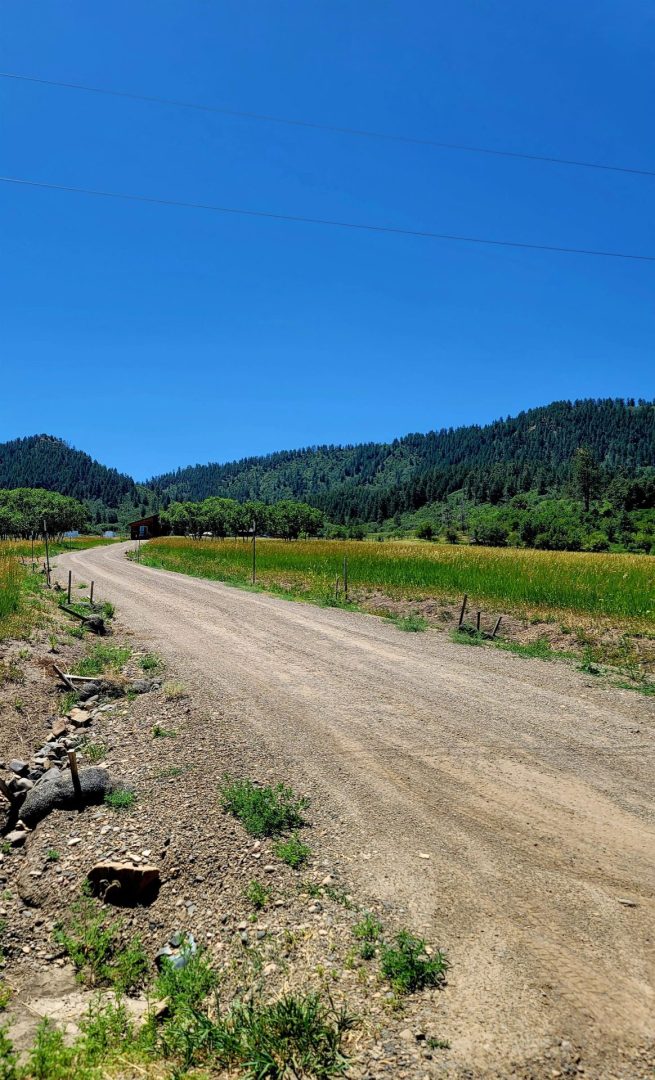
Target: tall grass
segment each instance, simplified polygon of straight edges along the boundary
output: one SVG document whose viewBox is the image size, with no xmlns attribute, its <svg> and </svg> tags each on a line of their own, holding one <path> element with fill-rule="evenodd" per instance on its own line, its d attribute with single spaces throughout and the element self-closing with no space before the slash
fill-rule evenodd
<svg viewBox="0 0 655 1080">
<path fill-rule="evenodd" d="M 34 597 L 40 586 L 39 578 L 25 568 L 16 557 L 7 555 L 0 549 L 0 641 L 12 637 L 23 637 L 35 623 L 38 613 Z"/>
<path fill-rule="evenodd" d="M 535 551 L 524 549 L 501 549 L 408 542 L 277 541 L 264 539 L 257 544 L 257 583 L 284 592 L 305 594 L 308 599 L 327 599 L 334 591 L 335 577 L 341 573 L 344 557 L 348 558 L 348 575 L 351 592 L 378 590 L 392 597 L 457 599 L 466 591 L 472 603 L 485 601 L 522 613 L 551 612 L 580 614 L 655 629 L 655 560 L 649 556 Z M 252 557 L 250 544 L 239 541 L 195 541 L 184 538 L 154 539 L 142 548 L 141 561 L 153 566 L 213 579 L 245 584 L 250 580 Z"/>
<path fill-rule="evenodd" d="M 49 541 L 50 556 L 52 556 L 71 550 L 73 551 L 116 543 L 119 541 L 96 536 L 81 536 L 76 538 Z M 32 554 L 32 540 L 0 540 L 0 555 L 13 555 L 20 558 L 30 559 Z M 45 544 L 43 540 L 39 539 L 34 541 L 34 558 L 43 558 L 45 554 Z"/>
</svg>

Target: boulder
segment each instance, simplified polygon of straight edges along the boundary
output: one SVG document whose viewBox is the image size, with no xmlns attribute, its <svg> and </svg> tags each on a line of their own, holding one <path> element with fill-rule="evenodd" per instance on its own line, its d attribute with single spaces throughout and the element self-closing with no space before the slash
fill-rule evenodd
<svg viewBox="0 0 655 1080">
<path fill-rule="evenodd" d="M 53 739 L 57 739 L 68 732 L 69 729 L 66 720 L 62 718 L 55 718 L 52 724 L 52 728 L 51 735 Z"/>
<path fill-rule="evenodd" d="M 82 798 L 78 798 L 70 775 L 61 776 L 50 782 L 41 781 L 27 795 L 21 809 L 21 818 L 31 829 L 54 809 L 76 809 L 83 805 L 103 802 L 107 794 L 123 786 L 112 779 L 104 768 L 88 768 L 79 772 L 79 778 Z"/>
<path fill-rule="evenodd" d="M 160 883 L 159 867 L 146 864 L 135 865 L 131 863 L 106 860 L 98 863 L 90 870 L 87 876 L 92 892 L 108 903 L 123 906 L 132 906 L 136 904 L 150 904 L 158 894 Z"/>
<path fill-rule="evenodd" d="M 27 774 L 29 769 L 29 763 L 21 759 L 11 759 L 8 763 L 9 770 L 19 776 L 23 776 Z"/>
<path fill-rule="evenodd" d="M 73 726 L 78 727 L 89 725 L 91 719 L 91 715 L 87 710 L 75 707 L 70 710 L 68 716 Z"/>
</svg>

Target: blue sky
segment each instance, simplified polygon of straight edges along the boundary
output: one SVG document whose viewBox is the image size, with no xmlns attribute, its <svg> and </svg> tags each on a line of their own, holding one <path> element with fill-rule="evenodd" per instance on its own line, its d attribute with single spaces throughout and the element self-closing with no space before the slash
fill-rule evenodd
<svg viewBox="0 0 655 1080">
<path fill-rule="evenodd" d="M 494 418 L 555 399 L 589 396 L 655 397 L 655 264 L 489 248 L 243 218 L 1 185 L 2 238 L 0 440 L 43 431 L 60 436 L 139 479 L 181 465 L 324 442 L 356 442 Z M 396 0 L 136 0 L 89 5 L 88 0 L 5 0 L 0 17 L 0 66 L 3 70 L 358 128 L 655 169 L 651 114 L 655 92 L 655 21 L 652 6 L 632 0 L 589 4 Z M 655 253 L 653 214 L 655 179 L 482 156 L 281 126 L 0 79 L 0 170 L 5 174 L 64 184 L 303 215 L 540 243 Z"/>
</svg>

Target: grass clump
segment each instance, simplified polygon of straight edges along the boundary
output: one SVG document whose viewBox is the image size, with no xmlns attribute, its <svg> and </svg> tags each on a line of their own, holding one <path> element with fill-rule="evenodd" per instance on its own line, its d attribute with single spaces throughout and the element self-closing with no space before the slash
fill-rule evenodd
<svg viewBox="0 0 655 1080">
<path fill-rule="evenodd" d="M 84 743 L 81 749 L 85 758 L 92 764 L 96 764 L 105 758 L 107 751 L 107 746 L 101 741 L 96 742 L 90 742 Z"/>
<path fill-rule="evenodd" d="M 94 645 L 86 656 L 80 660 L 75 669 L 75 674 L 83 676 L 93 676 L 103 674 L 111 671 L 119 672 L 123 666 L 131 657 L 132 651 L 129 646 L 113 646 L 98 642 Z"/>
<path fill-rule="evenodd" d="M 260 881 L 252 879 L 245 891 L 245 896 L 257 911 L 263 910 L 270 902 L 272 894 L 271 888 L 263 885 Z"/>
<path fill-rule="evenodd" d="M 60 858 L 60 854 L 58 850 L 52 848 L 47 850 L 46 855 L 46 859 L 50 862 L 57 862 Z"/>
<path fill-rule="evenodd" d="M 429 625 L 426 619 L 416 613 L 412 613 L 406 616 L 399 616 L 393 617 L 389 620 L 400 630 L 413 633 L 426 631 Z"/>
<path fill-rule="evenodd" d="M 162 659 L 158 654 L 153 653 L 149 653 L 140 657 L 138 661 L 140 668 L 145 672 L 155 672 L 159 671 L 164 667 L 164 663 Z"/>
<path fill-rule="evenodd" d="M 171 680 L 164 683 L 163 688 L 164 697 L 168 700 L 179 700 L 184 698 L 187 696 L 187 692 L 184 686 L 181 682 L 175 680 Z"/>
<path fill-rule="evenodd" d="M 396 934 L 393 944 L 383 944 L 381 954 L 381 973 L 397 993 L 407 994 L 425 987 L 439 986 L 444 982 L 448 964 L 444 954 L 440 951 L 430 957 L 426 952 L 426 942 L 405 929 Z"/>
<path fill-rule="evenodd" d="M 303 812 L 309 803 L 307 799 L 296 796 L 292 789 L 282 784 L 271 786 L 258 786 L 249 780 L 233 780 L 227 775 L 220 790 L 220 796 L 222 809 L 237 818 L 252 836 L 261 837 L 278 835 L 287 830 L 301 827 L 306 823 L 303 817 Z"/>
<path fill-rule="evenodd" d="M 360 943 L 360 956 L 366 960 L 372 959 L 377 950 L 377 946 L 383 930 L 382 924 L 370 913 L 366 913 L 360 921 L 353 928 L 353 933 L 355 937 Z"/>
<path fill-rule="evenodd" d="M 62 693 L 59 699 L 59 714 L 64 715 L 69 712 L 72 708 L 78 704 L 79 700 L 79 693 L 73 690 Z"/>
<path fill-rule="evenodd" d="M 342 1047 L 343 1037 L 353 1024 L 353 1019 L 343 1010 L 337 1011 L 316 993 L 302 996 L 289 994 L 270 1004 L 263 1004 L 253 1001 L 236 1005 L 216 1027 L 217 1060 L 225 1067 L 247 1069 L 246 1075 L 263 1080 L 280 1080 L 284 1077 L 316 1077 L 322 1080 L 341 1075 L 346 1071 L 347 1061 Z"/>
<path fill-rule="evenodd" d="M 152 734 L 153 738 L 177 738 L 177 732 L 173 730 L 165 728 L 158 724 L 155 724 L 152 729 Z"/>
<path fill-rule="evenodd" d="M 286 839 L 278 841 L 274 847 L 274 854 L 293 869 L 297 869 L 305 864 L 311 853 L 310 847 L 306 844 L 302 842 L 297 833 L 294 832 L 291 836 Z"/>
<path fill-rule="evenodd" d="M 67 918 L 56 927 L 54 934 L 55 942 L 63 949 L 75 968 L 80 980 L 91 987 L 110 986 L 122 993 L 134 992 L 144 985 L 149 971 L 148 959 L 138 937 L 125 947 L 120 944 L 121 923 L 109 921 L 106 913 L 92 897 L 86 894 L 72 905 Z"/>
<path fill-rule="evenodd" d="M 118 789 L 118 790 L 110 792 L 105 795 L 104 802 L 112 809 L 118 811 L 131 809 L 136 801 L 136 797 L 135 793 L 127 789 Z"/>
</svg>

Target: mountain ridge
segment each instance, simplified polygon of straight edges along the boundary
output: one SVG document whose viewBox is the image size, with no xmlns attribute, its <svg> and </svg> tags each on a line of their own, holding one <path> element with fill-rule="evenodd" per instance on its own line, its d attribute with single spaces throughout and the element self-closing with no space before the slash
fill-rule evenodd
<svg viewBox="0 0 655 1080">
<path fill-rule="evenodd" d="M 56 436 L 34 435 L 0 444 L 0 488 L 41 487 L 80 499 L 88 504 L 96 521 L 111 521 L 130 513 L 165 507 L 172 501 L 222 496 L 242 501 L 257 499 L 268 503 L 284 498 L 306 501 L 322 509 L 333 522 L 378 521 L 440 501 L 459 490 L 473 503 L 499 503 L 521 492 L 563 491 L 569 479 L 571 458 L 577 448 L 586 445 L 608 477 L 634 476 L 655 463 L 655 402 L 630 398 L 587 399 L 557 401 L 485 424 L 462 425 L 423 433 L 414 432 L 387 442 L 325 444 L 245 457 L 239 460 L 190 465 L 152 477 L 143 483 L 100 463 Z"/>
</svg>

